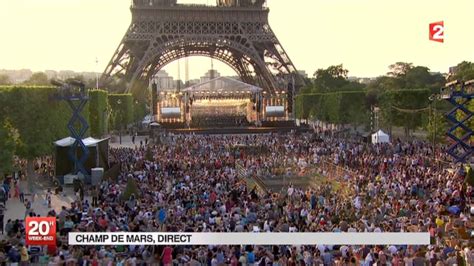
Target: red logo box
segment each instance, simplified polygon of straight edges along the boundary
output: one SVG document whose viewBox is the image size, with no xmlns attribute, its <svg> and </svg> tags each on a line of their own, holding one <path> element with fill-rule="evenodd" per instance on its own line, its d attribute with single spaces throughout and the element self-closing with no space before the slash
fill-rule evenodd
<svg viewBox="0 0 474 266">
<path fill-rule="evenodd" d="M 443 43 L 444 41 L 444 21 L 438 21 L 440 22 L 436 22 L 429 24 L 429 39 L 432 41 L 440 42 Z"/>
<path fill-rule="evenodd" d="M 56 217 L 26 217 L 26 245 L 56 245 Z"/>
</svg>

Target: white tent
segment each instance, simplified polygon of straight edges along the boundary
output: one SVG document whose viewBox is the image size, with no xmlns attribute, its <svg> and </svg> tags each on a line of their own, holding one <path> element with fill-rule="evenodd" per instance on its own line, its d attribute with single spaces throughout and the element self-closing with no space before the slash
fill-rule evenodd
<svg viewBox="0 0 474 266">
<path fill-rule="evenodd" d="M 57 146 L 62 147 L 68 147 L 74 144 L 75 140 L 75 139 L 71 137 L 67 137 L 65 138 L 64 138 L 53 143 Z M 97 144 L 107 139 L 97 139 L 90 137 L 83 139 L 83 142 L 86 147 L 93 147 L 97 146 Z"/>
<path fill-rule="evenodd" d="M 385 133 L 381 130 L 379 130 L 373 134 L 372 135 L 372 142 L 373 144 L 384 143 L 388 143 L 390 142 L 390 138 L 388 134 Z"/>
</svg>

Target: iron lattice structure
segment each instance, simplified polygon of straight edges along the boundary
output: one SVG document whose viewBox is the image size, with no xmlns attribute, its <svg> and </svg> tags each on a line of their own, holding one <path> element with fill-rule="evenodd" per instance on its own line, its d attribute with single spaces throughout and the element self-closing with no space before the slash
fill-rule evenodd
<svg viewBox="0 0 474 266">
<path fill-rule="evenodd" d="M 206 56 L 222 61 L 231 67 L 240 77 L 243 82 L 259 86 L 270 92 L 275 92 L 279 88 L 285 88 L 292 79 L 296 79 L 297 86 L 304 83 L 302 79 L 268 23 L 269 9 L 265 7 L 265 0 L 217 0 L 217 6 L 176 4 L 176 0 L 134 0 L 131 7 L 132 21 L 130 26 L 101 77 L 101 84 L 105 86 L 114 79 L 126 81 L 128 91 L 132 88 L 137 80 L 148 80 L 159 70 L 171 62 L 183 58 L 193 56 Z"/>
<path fill-rule="evenodd" d="M 470 120 L 474 114 L 469 108 L 470 103 L 474 95 L 474 80 L 465 83 L 456 81 L 447 84 L 446 88 L 442 92 L 442 98 L 451 103 L 454 107 L 446 115 L 447 119 L 453 125 L 448 129 L 447 136 L 454 142 L 450 146 L 447 151 L 454 159 L 457 162 L 465 163 L 470 161 L 474 151 L 471 141 L 473 134 L 473 130 L 470 125 Z"/>
<path fill-rule="evenodd" d="M 89 127 L 86 119 L 82 116 L 82 112 L 89 98 L 86 90 L 84 84 L 74 83 L 76 84 L 65 84 L 57 82 L 55 85 L 60 85 L 59 92 L 53 97 L 57 100 L 65 100 L 73 111 L 71 118 L 68 123 L 67 126 L 70 132 L 71 136 L 75 141 L 70 147 L 68 153 L 68 157 L 74 164 L 74 168 L 72 174 L 76 174 L 80 172 L 85 176 L 89 175 L 85 167 L 86 160 L 88 159 L 89 154 L 89 150 L 84 143 L 83 139 Z M 79 157 L 77 151 L 80 146 L 81 155 Z"/>
</svg>

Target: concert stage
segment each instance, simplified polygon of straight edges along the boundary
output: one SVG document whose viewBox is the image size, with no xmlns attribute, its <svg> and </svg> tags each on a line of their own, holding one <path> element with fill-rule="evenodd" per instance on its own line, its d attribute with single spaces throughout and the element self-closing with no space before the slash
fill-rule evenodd
<svg viewBox="0 0 474 266">
<path fill-rule="evenodd" d="M 257 134 L 280 133 L 285 133 L 293 131 L 301 132 L 305 132 L 309 130 L 309 128 L 305 128 L 293 126 L 291 127 L 230 127 L 208 128 L 185 128 L 177 129 L 179 128 L 165 130 L 168 132 L 182 134 L 206 134 L 210 135 L 231 134 Z"/>
</svg>

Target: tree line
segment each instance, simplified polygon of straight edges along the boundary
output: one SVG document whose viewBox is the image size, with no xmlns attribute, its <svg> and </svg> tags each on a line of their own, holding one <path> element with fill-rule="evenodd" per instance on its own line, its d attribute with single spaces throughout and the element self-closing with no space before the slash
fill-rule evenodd
<svg viewBox="0 0 474 266">
<path fill-rule="evenodd" d="M 442 140 L 448 125 L 443 115 L 452 107 L 446 102 L 431 96 L 438 94 L 448 81 L 456 80 L 465 81 L 474 79 L 474 63 L 464 61 L 458 64 L 451 75 L 444 76 L 440 73 L 431 73 L 428 67 L 414 65 L 410 63 L 400 62 L 390 65 L 387 74 L 379 77 L 365 84 L 349 80 L 348 75 L 349 71 L 341 65 L 331 66 L 326 69 L 319 69 L 314 73 L 313 78 L 307 80 L 307 86 L 301 89 L 296 98 L 296 116 L 300 119 L 311 119 L 338 125 L 365 126 L 366 130 L 371 130 L 371 122 L 377 112 L 379 127 L 391 131 L 392 127 L 403 127 L 407 136 L 415 129 L 424 129 L 438 141 Z M 470 106 L 474 109 L 472 102 Z"/>
<path fill-rule="evenodd" d="M 12 173 L 13 167 L 13 160 L 15 156 L 30 161 L 38 157 L 53 154 L 53 141 L 69 136 L 67 124 L 72 115 L 72 111 L 65 101 L 56 101 L 53 96 L 59 88 L 50 85 L 46 86 L 12 85 L 14 86 L 0 86 L 0 175 Z M 89 129 L 85 137 L 91 136 L 97 138 L 104 137 L 111 130 L 124 129 L 128 125 L 142 120 L 146 112 L 145 104 L 135 100 L 131 94 L 111 94 L 103 90 L 88 90 L 89 100 L 82 113 L 89 125 Z"/>
</svg>

